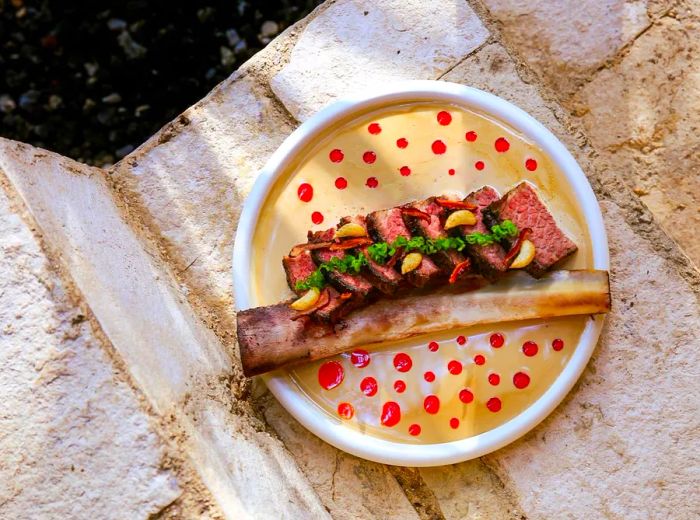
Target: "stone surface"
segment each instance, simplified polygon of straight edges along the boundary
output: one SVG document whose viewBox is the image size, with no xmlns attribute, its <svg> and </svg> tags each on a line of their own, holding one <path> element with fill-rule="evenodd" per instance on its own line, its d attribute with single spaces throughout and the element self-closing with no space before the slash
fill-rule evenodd
<svg viewBox="0 0 700 520">
<path fill-rule="evenodd" d="M 485 42 L 488 32 L 468 4 L 458 0 L 444 0 L 428 2 L 417 0 L 393 0 L 382 2 L 374 2 L 359 0 L 343 0 L 331 5 L 308 24 L 293 49 L 288 63 L 271 79 L 271 86 L 275 94 L 295 118 L 303 120 L 338 97 L 357 93 L 362 89 L 380 86 L 392 81 L 410 79 L 436 79 L 456 64 L 470 52 Z"/>
<path fill-rule="evenodd" d="M 163 445 L 138 397 L 105 353 L 83 311 L 76 303 L 52 268 L 30 226 L 21 216 L 21 208 L 13 207 L 0 186 L 0 384 L 3 403 L 0 415 L 0 518 L 144 518 L 157 513 L 181 495 L 175 473 L 167 470 Z"/>
<path fill-rule="evenodd" d="M 623 59 L 613 67 L 600 72 L 576 96 L 576 111 L 582 115 L 582 121 L 592 142 L 603 158 L 635 192 L 696 264 L 700 267 L 700 241 L 689 237 L 687 231 L 700 226 L 700 147 L 697 142 L 697 133 L 700 126 L 700 65 L 696 57 L 700 51 L 700 23 L 692 18 L 678 20 L 669 17 L 663 19 L 637 40 Z"/>
<path fill-rule="evenodd" d="M 650 25 L 650 17 L 656 16 L 659 9 L 657 1 L 649 4 L 643 0 L 548 0 L 536 2 L 525 0 L 482 0 L 490 14 L 499 24 L 504 38 L 512 48 L 564 98 L 574 93 L 597 69 L 616 56 L 621 49 Z"/>
</svg>

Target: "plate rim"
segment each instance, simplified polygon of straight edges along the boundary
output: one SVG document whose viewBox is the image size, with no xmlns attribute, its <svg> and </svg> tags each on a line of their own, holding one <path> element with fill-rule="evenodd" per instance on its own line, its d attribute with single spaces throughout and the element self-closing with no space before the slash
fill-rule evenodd
<svg viewBox="0 0 700 520">
<path fill-rule="evenodd" d="M 253 230 L 268 192 L 285 169 L 286 163 L 316 135 L 335 123 L 356 113 L 395 104 L 421 101 L 453 104 L 483 113 L 507 124 L 538 145 L 558 167 L 569 183 L 584 214 L 591 239 L 594 269 L 609 270 L 609 248 L 600 207 L 586 176 L 572 155 L 553 133 L 521 108 L 493 94 L 468 86 L 436 80 L 409 80 L 376 87 L 334 102 L 311 116 L 288 136 L 260 170 L 249 195 L 244 202 L 234 240 L 232 271 L 236 311 L 252 306 L 250 278 Z M 395 442 L 360 433 L 324 412 L 283 371 L 261 376 L 269 389 L 287 411 L 306 428 L 319 437 L 337 448 L 357 456 L 380 463 L 421 467 L 458 463 L 485 455 L 515 441 L 537 426 L 564 400 L 584 370 L 596 346 L 604 323 L 605 315 L 598 315 L 588 322 L 568 363 L 544 394 L 518 415 L 496 428 L 469 438 L 442 443 L 414 444 Z"/>
</svg>

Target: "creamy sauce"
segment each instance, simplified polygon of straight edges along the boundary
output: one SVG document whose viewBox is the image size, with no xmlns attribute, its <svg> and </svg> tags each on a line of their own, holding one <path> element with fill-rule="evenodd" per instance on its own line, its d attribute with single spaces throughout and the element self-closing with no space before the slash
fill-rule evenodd
<svg viewBox="0 0 700 520">
<path fill-rule="evenodd" d="M 253 239 L 253 294 L 256 305 L 268 305 L 292 297 L 280 261 L 293 245 L 305 242 L 306 231 L 332 228 L 342 216 L 365 213 L 434 195 L 451 194 L 464 195 L 487 184 L 503 193 L 523 179 L 534 183 L 562 229 L 579 245 L 579 251 L 566 263 L 565 268 L 584 268 L 592 266 L 590 238 L 571 189 L 542 150 L 506 125 L 461 107 L 418 103 L 373 111 L 350 121 L 342 122 L 297 157 L 273 187 L 263 207 Z M 323 361 L 292 370 L 288 373 L 304 393 L 330 415 L 365 433 L 400 442 L 430 443 L 461 439 L 489 430 L 516 416 L 538 399 L 560 373 L 577 344 L 587 316 L 473 328 L 395 344 L 371 352 L 366 367 L 354 366 L 350 353 Z M 410 357 L 411 369 L 401 373 L 394 364 L 397 353 Z M 326 390 L 321 383 L 328 374 L 337 378 L 342 371 L 341 383 Z M 489 340 L 493 333 L 503 334 L 504 346 L 493 347 Z M 537 352 L 530 356 L 522 352 L 527 341 L 537 344 Z M 558 350 L 552 347 L 553 340 L 562 340 L 564 347 Z M 398 356 L 397 365 L 404 371 L 406 357 Z M 483 355 L 483 365 L 474 361 Z M 456 342 L 463 335 L 466 343 Z"/>
</svg>

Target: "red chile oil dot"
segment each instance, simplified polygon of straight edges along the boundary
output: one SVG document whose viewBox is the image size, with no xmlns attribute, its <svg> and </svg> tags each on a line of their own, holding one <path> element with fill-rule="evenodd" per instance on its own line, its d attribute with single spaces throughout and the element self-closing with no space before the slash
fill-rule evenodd
<svg viewBox="0 0 700 520">
<path fill-rule="evenodd" d="M 406 389 L 406 385 L 404 381 L 402 380 L 396 380 L 394 383 L 394 390 L 398 393 L 403 393 Z"/>
<path fill-rule="evenodd" d="M 411 173 L 411 169 L 407 166 L 402 166 L 399 171 L 402 176 L 409 176 Z"/>
<path fill-rule="evenodd" d="M 513 377 L 513 383 L 516 388 L 520 389 L 524 389 L 529 385 L 530 381 L 530 377 L 526 373 L 522 372 L 517 372 Z"/>
<path fill-rule="evenodd" d="M 448 364 L 448 371 L 453 375 L 459 375 L 462 371 L 462 363 L 459 361 L 455 360 L 451 360 Z"/>
<path fill-rule="evenodd" d="M 535 356 L 536 355 L 538 351 L 538 344 L 532 341 L 528 341 L 523 344 L 522 350 L 525 355 L 529 357 Z"/>
<path fill-rule="evenodd" d="M 495 348 L 499 348 L 503 346 L 504 342 L 504 336 L 500 333 L 495 333 L 491 335 L 489 340 L 492 347 Z"/>
<path fill-rule="evenodd" d="M 496 386 L 500 384 L 500 375 L 496 373 L 492 373 L 488 375 L 488 380 L 491 385 Z"/>
<path fill-rule="evenodd" d="M 444 154 L 446 151 L 446 146 L 444 142 L 440 140 L 437 140 L 433 142 L 431 146 L 433 153 L 438 155 L 440 154 Z"/>
<path fill-rule="evenodd" d="M 439 348 L 439 344 L 435 341 L 431 341 L 428 345 L 428 349 L 432 352 L 437 352 Z"/>
<path fill-rule="evenodd" d="M 480 171 L 484 169 L 485 165 L 483 161 L 477 161 L 475 164 L 475 168 Z"/>
<path fill-rule="evenodd" d="M 461 335 L 456 338 L 456 342 L 460 345 L 462 345 L 466 344 L 467 340 L 465 336 Z"/>
<path fill-rule="evenodd" d="M 373 164 L 376 160 L 376 153 L 372 151 L 365 151 L 363 155 L 363 161 L 368 164 Z"/>
<path fill-rule="evenodd" d="M 333 149 L 329 154 L 329 158 L 331 162 L 335 163 L 339 163 L 343 161 L 344 157 L 344 153 L 339 149 Z"/>
<path fill-rule="evenodd" d="M 378 385 L 376 379 L 372 377 L 365 377 L 360 383 L 360 388 L 364 395 L 370 397 L 376 394 L 378 389 Z"/>
<path fill-rule="evenodd" d="M 311 202 L 313 195 L 313 188 L 310 184 L 306 183 L 302 183 L 298 189 L 298 197 L 301 201 L 306 202 Z"/>
<path fill-rule="evenodd" d="M 487 408 L 492 412 L 497 412 L 501 410 L 502 404 L 500 399 L 496 397 L 493 397 L 488 400 L 486 404 Z"/>
<path fill-rule="evenodd" d="M 407 139 L 403 138 L 399 138 L 396 142 L 396 146 L 401 149 L 403 149 L 407 147 L 408 145 L 409 144 Z"/>
<path fill-rule="evenodd" d="M 437 115 L 437 120 L 440 125 L 445 126 L 449 125 L 452 121 L 452 117 L 450 113 L 446 111 L 440 111 Z"/>
<path fill-rule="evenodd" d="M 476 365 L 484 365 L 485 363 L 485 358 L 483 355 L 479 354 L 473 358 Z"/>
<path fill-rule="evenodd" d="M 319 367 L 318 376 L 318 381 L 322 388 L 329 390 L 336 387 L 341 384 L 344 378 L 344 371 L 342 365 L 336 361 L 329 361 L 324 363 Z"/>
<path fill-rule="evenodd" d="M 413 436 L 417 436 L 420 435 L 421 431 L 421 426 L 418 424 L 411 424 L 408 429 L 408 433 Z"/>
<path fill-rule="evenodd" d="M 399 423 L 401 416 L 401 412 L 400 407 L 397 402 L 388 401 L 383 406 L 381 417 L 381 424 L 388 427 L 392 427 Z"/>
<path fill-rule="evenodd" d="M 367 177 L 366 183 L 365 183 L 368 188 L 376 188 L 379 184 L 379 183 L 376 177 L 369 177 L 368 179 Z"/>
<path fill-rule="evenodd" d="M 322 223 L 324 219 L 323 214 L 317 211 L 314 211 L 311 216 L 312 223 L 317 225 Z"/>
<path fill-rule="evenodd" d="M 440 402 L 438 397 L 434 395 L 428 395 L 424 401 L 424 408 L 426 412 L 430 414 L 434 414 L 438 413 L 440 406 Z"/>
<path fill-rule="evenodd" d="M 455 175 L 456 172 L 454 168 L 453 170 L 452 168 L 448 170 L 448 174 L 451 176 Z"/>
<path fill-rule="evenodd" d="M 459 397 L 460 401 L 466 404 L 470 403 L 473 401 L 474 397 L 472 392 L 468 389 L 462 389 L 459 393 Z"/>
<path fill-rule="evenodd" d="M 456 429 L 459 427 L 460 423 L 459 419 L 454 417 L 452 418 L 451 418 L 449 422 L 450 426 L 452 429 Z"/>
<path fill-rule="evenodd" d="M 351 404 L 346 402 L 343 402 L 338 405 L 337 411 L 339 416 L 343 419 L 348 420 L 352 418 L 354 414 L 354 408 Z"/>
<path fill-rule="evenodd" d="M 509 142 L 504 138 L 503 137 L 499 137 L 495 142 L 494 144 L 496 151 L 502 153 L 508 151 L 510 146 Z"/>
<path fill-rule="evenodd" d="M 428 382 L 433 382 L 435 379 L 435 374 L 431 371 L 426 371 L 424 374 L 424 379 Z"/>
<path fill-rule="evenodd" d="M 465 139 L 469 142 L 474 142 L 477 138 L 477 133 L 473 131 L 467 131 L 465 135 Z"/>
<path fill-rule="evenodd" d="M 379 123 L 374 122 L 376 123 L 371 123 L 368 127 L 368 132 L 371 134 L 376 135 L 380 133 L 382 129 Z"/>
<path fill-rule="evenodd" d="M 351 356 L 351 361 L 353 365 L 359 368 L 363 368 L 367 366 L 370 362 L 370 355 L 366 350 L 358 349 L 352 352 L 350 358 Z"/>
<path fill-rule="evenodd" d="M 407 354 L 403 353 L 398 353 L 394 358 L 393 363 L 396 369 L 400 372 L 407 372 L 411 369 L 412 365 L 412 361 L 411 357 Z"/>
<path fill-rule="evenodd" d="M 338 177 L 335 181 L 335 187 L 338 189 L 342 190 L 346 188 L 348 184 L 347 180 L 343 177 Z"/>
<path fill-rule="evenodd" d="M 535 171 L 537 168 L 537 163 L 536 159 L 528 158 L 525 163 L 525 166 L 527 170 L 531 171 Z"/>
<path fill-rule="evenodd" d="M 564 341 L 558 338 L 553 340 L 552 345 L 553 350 L 557 351 L 561 351 L 564 347 Z"/>
</svg>

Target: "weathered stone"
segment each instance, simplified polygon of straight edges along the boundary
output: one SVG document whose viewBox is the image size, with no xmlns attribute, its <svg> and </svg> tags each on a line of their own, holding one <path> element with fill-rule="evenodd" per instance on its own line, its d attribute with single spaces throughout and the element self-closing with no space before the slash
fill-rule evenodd
<svg viewBox="0 0 700 520">
<path fill-rule="evenodd" d="M 582 120 L 593 144 L 603 158 L 637 194 L 696 264 L 700 267 L 700 241 L 691 239 L 686 231 L 700 226 L 700 149 L 697 145 L 697 130 L 700 125 L 700 65 L 696 57 L 700 51 L 700 27 L 695 20 L 680 21 L 670 18 L 665 18 L 635 41 L 628 54 L 614 67 L 600 71 L 577 96 L 577 112 L 583 114 Z"/>
<path fill-rule="evenodd" d="M 345 0 L 333 4 L 310 22 L 293 48 L 289 63 L 271 79 L 272 89 L 293 116 L 302 121 L 340 96 L 354 94 L 363 89 L 402 79 L 436 79 L 486 40 L 488 32 L 470 7 L 464 2 L 453 0 L 426 2 L 418 0 L 393 0 L 379 3 L 359 0 Z"/>
<path fill-rule="evenodd" d="M 692 518 L 700 508 L 700 497 L 697 493 L 700 441 L 700 308 L 695 294 L 658 254 L 625 223 L 624 217 L 616 205 L 602 201 L 611 249 L 613 308 L 596 351 L 576 388 L 554 413 L 525 438 L 487 457 L 489 464 L 496 466 L 517 496 L 527 516 L 533 518 L 623 518 L 632 520 L 654 518 Z"/>
<path fill-rule="evenodd" d="M 558 94 L 565 98 L 574 93 L 593 72 L 615 56 L 626 45 L 650 25 L 650 16 L 647 12 L 648 2 L 641 0 L 595 0 L 579 1 L 575 0 L 530 2 L 526 0 L 483 0 L 491 15 L 500 23 L 503 35 L 510 48 L 516 49 L 520 56 L 551 85 Z M 652 16 L 659 8 L 656 2 L 652 2 Z"/>
<path fill-rule="evenodd" d="M 3 403 L 0 418 L 0 453 L 0 518 L 144 518 L 161 510 L 181 494 L 175 473 L 167 471 L 163 446 L 137 396 L 102 348 L 101 341 L 59 277 L 53 270 L 30 226 L 21 215 L 21 208 L 13 207 L 0 186 L 0 391 Z"/>
</svg>

